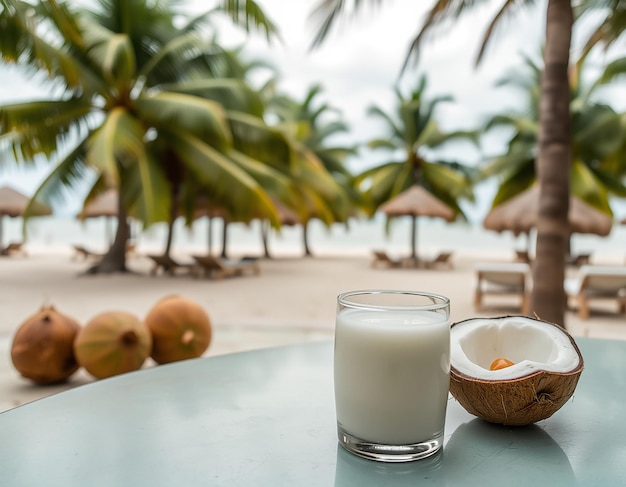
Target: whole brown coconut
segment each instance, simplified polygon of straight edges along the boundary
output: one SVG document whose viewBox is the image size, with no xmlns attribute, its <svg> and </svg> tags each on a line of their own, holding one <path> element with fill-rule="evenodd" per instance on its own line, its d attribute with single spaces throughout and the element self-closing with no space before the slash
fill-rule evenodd
<svg viewBox="0 0 626 487">
<path fill-rule="evenodd" d="M 527 425 L 549 417 L 562 407 L 573 394 L 584 366 L 583 358 L 573 338 L 562 328 L 549 322 L 522 316 L 506 316 L 494 318 L 476 318 L 454 323 L 451 329 L 451 372 L 450 391 L 459 403 L 470 413 L 492 423 L 517 426 Z M 498 370 L 491 370 L 489 364 L 496 358 L 505 358 L 514 364 Z"/>
<path fill-rule="evenodd" d="M 176 295 L 164 297 L 154 305 L 145 318 L 145 323 L 152 333 L 153 341 L 152 358 L 160 364 L 200 357 L 209 346 L 211 341 L 212 329 L 209 316 L 199 304 L 192 300 Z"/>
<path fill-rule="evenodd" d="M 108 311 L 94 317 L 80 330 L 74 344 L 74 350 L 77 361 L 93 376 L 100 379 L 105 378 L 139 369 L 150 354 L 152 343 L 151 334 L 147 327 L 133 314 L 121 311 Z"/>
<path fill-rule="evenodd" d="M 52 306 L 43 306 L 36 314 L 26 319 L 17 330 L 12 343 L 11 352 L 11 358 L 14 366 L 22 376 L 42 385 L 62 382 L 67 380 L 79 367 L 76 361 L 73 350 L 73 342 L 80 328 L 79 323 L 72 318 L 59 312 Z"/>
</svg>

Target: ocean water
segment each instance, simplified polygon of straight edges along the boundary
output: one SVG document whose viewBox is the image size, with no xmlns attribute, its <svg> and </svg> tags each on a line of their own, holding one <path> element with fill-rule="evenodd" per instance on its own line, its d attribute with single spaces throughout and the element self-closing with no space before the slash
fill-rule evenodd
<svg viewBox="0 0 626 487">
<path fill-rule="evenodd" d="M 392 222 L 389 233 L 385 233 L 385 216 L 379 215 L 372 219 L 353 219 L 347 225 L 335 224 L 328 228 L 318 221 L 311 222 L 309 229 L 309 245 L 313 253 L 319 255 L 369 255 L 372 249 L 383 249 L 393 255 L 405 255 L 410 252 L 411 218 L 397 218 Z M 509 232 L 498 233 L 483 229 L 479 223 L 447 222 L 437 219 L 419 218 L 417 232 L 417 245 L 419 255 L 432 255 L 442 250 L 449 250 L 459 254 L 498 255 L 511 255 L 513 249 L 525 249 L 529 243 L 525 236 L 515 237 Z M 103 251 L 113 239 L 116 223 L 112 218 L 96 218 L 81 222 L 72 217 L 50 216 L 29 219 L 26 228 L 26 239 L 29 251 L 56 252 L 70 252 L 73 245 L 82 245 L 96 251 Z M 623 261 L 626 251 L 626 226 L 616 223 L 608 237 L 574 234 L 571 243 L 573 253 L 592 251 L 596 255 Z M 185 227 L 181 219 L 175 226 L 172 252 L 178 254 L 207 252 L 209 245 L 209 223 L 206 217 L 194 222 L 191 228 Z M 228 226 L 228 255 L 261 255 L 263 251 L 259 221 L 248 224 L 233 223 Z M 298 225 L 293 227 L 285 227 L 279 232 L 271 231 L 269 241 L 270 252 L 274 255 L 303 255 L 302 227 Z M 165 224 L 158 224 L 143 230 L 138 224 L 132 224 L 131 230 L 140 252 L 162 252 L 166 242 L 167 228 Z M 3 244 L 22 240 L 22 219 L 4 217 L 3 222 Z M 212 222 L 211 251 L 221 252 L 222 222 L 215 218 Z M 533 240 L 531 236 L 530 245 L 532 252 Z"/>
</svg>

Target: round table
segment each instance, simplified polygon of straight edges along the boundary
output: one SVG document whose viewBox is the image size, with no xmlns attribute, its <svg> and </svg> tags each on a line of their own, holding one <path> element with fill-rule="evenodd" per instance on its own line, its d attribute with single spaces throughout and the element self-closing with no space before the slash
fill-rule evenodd
<svg viewBox="0 0 626 487">
<path fill-rule="evenodd" d="M 403 464 L 382 464 L 356 457 L 339 447 L 336 439 L 332 371 L 333 343 L 297 345 L 194 360 L 151 368 L 88 384 L 48 397 L 0 414 L 0 476 L 3 485 L 12 487 L 225 486 L 411 486 L 419 485 L 501 487 L 524 486 L 609 486 L 626 484 L 626 427 L 623 416 L 626 393 L 626 342 L 578 339 L 586 366 L 573 399 L 553 416 L 531 427 L 515 428 L 488 424 L 466 413 L 453 398 L 449 398 L 444 453 L 425 460 Z"/>
</svg>

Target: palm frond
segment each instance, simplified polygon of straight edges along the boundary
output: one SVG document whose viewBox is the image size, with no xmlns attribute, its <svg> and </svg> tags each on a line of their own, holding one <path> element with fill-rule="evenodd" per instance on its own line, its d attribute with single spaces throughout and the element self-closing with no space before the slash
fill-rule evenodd
<svg viewBox="0 0 626 487">
<path fill-rule="evenodd" d="M 326 169 L 319 159 L 310 151 L 305 149 L 300 153 L 303 160 L 298 166 L 297 183 L 296 183 L 301 190 L 305 188 L 312 191 L 315 195 L 318 202 L 318 211 L 321 203 L 323 207 L 323 211 L 327 216 L 326 220 L 319 212 L 316 216 L 328 224 L 337 221 L 346 221 L 350 215 L 352 208 L 351 201 L 348 194 L 345 190 L 338 182 Z"/>
<path fill-rule="evenodd" d="M 329 34 L 332 27 L 342 14 L 345 8 L 346 2 L 345 0 L 322 0 L 315 8 L 311 15 L 312 18 L 323 18 L 313 40 L 311 46 L 313 48 L 320 46 L 324 40 Z"/>
<path fill-rule="evenodd" d="M 101 80 L 93 73 L 90 67 L 81 62 L 80 58 L 74 55 L 66 49 L 40 35 L 35 17 L 32 15 L 33 9 L 31 5 L 24 2 L 12 2 L 12 6 L 17 8 L 4 9 L 0 14 L 0 54 L 3 60 L 19 64 L 26 67 L 33 72 L 41 70 L 47 72 L 50 79 L 66 88 L 88 93 L 101 92 L 105 87 Z M 77 42 L 75 28 L 71 27 L 71 33 L 64 33 Z M 23 5 L 29 5 L 29 9 L 23 10 Z"/>
<path fill-rule="evenodd" d="M 593 173 L 596 180 L 610 193 L 621 198 L 626 198 L 626 186 L 625 182 L 618 179 L 613 171 L 607 171 L 600 167 L 587 167 L 588 170 Z"/>
<path fill-rule="evenodd" d="M 456 170 L 451 166 L 442 163 L 439 161 L 435 163 L 424 163 L 422 166 L 422 175 L 424 186 L 441 199 L 449 204 L 454 202 L 455 207 L 459 198 L 466 198 L 472 201 L 473 197 L 470 179 L 461 171 Z"/>
<path fill-rule="evenodd" d="M 162 84 L 159 89 L 176 93 L 182 93 L 196 96 L 212 100 L 221 104 L 226 110 L 247 113 L 259 117 L 263 115 L 264 108 L 258 93 L 240 80 L 220 78 L 221 79 L 205 79 L 207 78 L 172 84 Z"/>
<path fill-rule="evenodd" d="M 58 162 L 35 191 L 28 206 L 25 210 L 24 215 L 25 219 L 29 218 L 32 213 L 33 206 L 38 202 L 51 206 L 58 204 L 64 204 L 71 199 L 71 193 L 77 189 L 80 189 L 90 179 L 96 179 L 96 174 L 87 167 L 85 160 L 85 145 L 81 141 Z"/>
<path fill-rule="evenodd" d="M 228 151 L 228 157 L 254 178 L 266 192 L 280 200 L 285 201 L 289 200 L 293 195 L 295 190 L 290 179 L 286 175 L 267 165 L 241 152 L 234 150 Z"/>
<path fill-rule="evenodd" d="M 157 151 L 153 151 L 146 149 L 137 153 L 133 164 L 128 164 L 119 166 L 120 192 L 128 213 L 143 221 L 144 225 L 148 226 L 154 223 L 169 221 L 171 204 L 171 187 L 162 167 L 164 154 Z"/>
<path fill-rule="evenodd" d="M 232 162 L 228 156 L 209 146 L 193 135 L 182 131 L 173 131 L 167 135 L 172 148 L 191 173 L 207 188 L 215 199 L 234 215 L 238 215 L 245 222 L 262 215 L 269 217 L 274 223 L 279 224 L 275 208 L 268 196 L 254 178 L 240 167 Z"/>
<path fill-rule="evenodd" d="M 612 61 L 606 65 L 602 74 L 594 84 L 594 87 L 604 85 L 611 83 L 617 79 L 623 77 L 626 73 L 626 57 L 623 57 Z"/>
<path fill-rule="evenodd" d="M 119 186 L 120 176 L 120 168 L 129 165 L 145 158 L 145 146 L 143 142 L 144 130 L 140 122 L 125 109 L 118 107 L 109 112 L 100 127 L 93 131 L 89 138 L 88 151 L 86 157 L 87 164 L 96 169 L 99 173 L 104 175 L 110 188 Z"/>
<path fill-rule="evenodd" d="M 75 15 L 71 12 L 68 4 L 64 2 L 52 1 L 38 2 L 36 7 L 39 18 L 44 18 L 52 24 L 55 30 L 63 40 L 66 45 L 82 47 L 83 43 L 81 28 Z"/>
<path fill-rule="evenodd" d="M 572 164 L 572 168 L 570 182 L 571 193 L 575 195 L 592 206 L 608 214 L 612 215 L 606 186 L 600 184 L 594 172 L 590 170 L 586 164 L 580 160 L 575 160 Z"/>
<path fill-rule="evenodd" d="M 577 18 L 599 13 L 605 17 L 602 20 L 599 24 L 589 35 L 583 49 L 579 63 L 584 60 L 595 46 L 601 44 L 605 50 L 615 43 L 622 35 L 626 26 L 626 9 L 624 9 L 621 0 L 598 0 L 590 2 L 580 2 L 577 6 L 576 13 Z"/>
<path fill-rule="evenodd" d="M 572 122 L 572 135 L 576 150 L 580 157 L 587 161 L 599 160 L 609 155 L 620 147 L 623 142 L 625 137 L 620 116 L 612 108 L 607 105 L 594 104 L 596 105 L 587 106 L 586 109 L 574 115 Z"/>
<path fill-rule="evenodd" d="M 521 164 L 513 170 L 500 184 L 497 192 L 492 203 L 492 209 L 519 194 L 525 190 L 531 187 L 536 180 L 534 168 L 534 164 Z"/>
<path fill-rule="evenodd" d="M 347 147 L 328 147 L 317 149 L 315 152 L 316 156 L 321 160 L 323 164 L 330 173 L 336 175 L 342 175 L 348 177 L 352 176 L 351 172 L 345 167 L 344 163 L 347 157 L 356 155 L 358 154 L 358 150 L 357 146 L 351 146 Z"/>
<path fill-rule="evenodd" d="M 274 37 L 279 37 L 278 28 L 269 18 L 255 0 L 222 0 L 220 7 L 226 14 L 228 14 L 235 25 L 245 28 L 246 31 L 252 31 L 253 29 L 264 35 L 269 42 Z"/>
<path fill-rule="evenodd" d="M 506 0 L 489 24 L 484 34 L 478 54 L 477 53 L 475 64 L 479 65 L 483 58 L 487 47 L 493 36 L 496 29 L 507 16 L 510 17 L 515 16 L 517 7 L 531 6 L 535 4 L 537 0 Z"/>
<path fill-rule="evenodd" d="M 383 111 L 380 107 L 376 106 L 370 106 L 367 111 L 368 115 L 380 118 L 386 123 L 389 134 L 389 140 L 395 143 L 400 147 L 404 143 L 405 137 L 404 131 L 397 123 L 392 116 Z"/>
<path fill-rule="evenodd" d="M 517 133 L 522 134 L 531 135 L 536 138 L 539 130 L 539 124 L 537 120 L 520 115 L 512 114 L 505 114 L 501 115 L 496 115 L 490 118 L 486 123 L 483 130 L 488 131 L 500 127 L 509 127 L 514 129 Z"/>
<path fill-rule="evenodd" d="M 442 146 L 450 142 L 463 140 L 472 142 L 475 146 L 479 145 L 480 131 L 463 130 L 459 130 L 447 132 L 441 130 L 438 123 L 434 120 L 431 120 L 429 124 L 424 127 L 416 141 L 418 146 L 422 146 L 434 149 Z"/>
<path fill-rule="evenodd" d="M 520 171 L 520 168 L 527 167 L 534 172 L 535 157 L 533 156 L 534 144 L 522 144 L 512 146 L 508 152 L 503 155 L 491 159 L 480 168 L 481 175 L 481 179 L 487 179 L 498 175 L 500 179 L 505 180 L 512 177 Z"/>
<path fill-rule="evenodd" d="M 218 103 L 198 97 L 179 93 L 161 92 L 151 96 L 143 96 L 136 100 L 136 108 L 139 118 L 146 123 L 160 130 L 169 130 L 172 126 L 177 130 L 184 130 L 217 145 L 221 148 L 229 147 L 232 143 L 232 136 L 229 129 L 224 108 Z"/>
<path fill-rule="evenodd" d="M 321 142 L 330 137 L 342 133 L 347 133 L 350 131 L 350 127 L 344 122 L 339 120 L 335 120 L 325 124 L 316 126 L 314 133 L 314 137 L 316 141 Z"/>
<path fill-rule="evenodd" d="M 149 85 L 155 84 L 155 80 L 159 80 L 159 84 L 169 81 L 179 81 L 183 72 L 182 67 L 190 61 L 208 53 L 206 42 L 199 36 L 195 33 L 189 33 L 175 37 L 166 44 L 158 49 L 156 53 L 145 62 L 138 73 L 138 78 L 144 77 L 153 80 Z"/>
<path fill-rule="evenodd" d="M 372 139 L 367 142 L 367 147 L 371 149 L 398 150 L 398 144 L 388 139 L 376 138 L 377 139 Z"/>
<path fill-rule="evenodd" d="M 234 141 L 235 148 L 249 156 L 278 168 L 288 169 L 294 167 L 296 161 L 295 144 L 281 128 L 269 126 L 261 119 L 242 112 L 227 111 L 227 115 Z"/>
<path fill-rule="evenodd" d="M 130 40 L 126 35 L 118 34 L 112 37 L 107 44 L 105 49 L 105 53 L 102 65 L 104 74 L 117 83 L 122 82 L 127 83 L 131 81 L 136 73 L 135 57 Z"/>
<path fill-rule="evenodd" d="M 92 106 L 81 99 L 72 98 L 67 100 L 46 100 L 0 106 L 0 133 L 7 134 L 0 142 L 0 152 L 11 151 L 17 161 L 32 159 L 38 155 L 51 156 L 63 142 L 67 141 L 71 134 L 79 135 L 87 132 L 89 123 L 89 117 L 92 112 Z"/>
<path fill-rule="evenodd" d="M 433 119 L 435 109 L 440 103 L 450 102 L 454 100 L 453 96 L 444 95 L 435 97 L 428 101 L 421 101 L 421 95 L 417 102 L 418 106 L 414 110 L 413 116 L 414 120 L 413 122 L 415 129 L 415 138 L 419 138 L 423 132 Z"/>
<path fill-rule="evenodd" d="M 419 53 L 425 38 L 439 27 L 449 21 L 457 19 L 479 5 L 486 3 L 486 0 L 443 0 L 435 2 L 432 8 L 427 12 L 425 19 L 420 30 L 411 43 L 406 55 L 402 70 L 404 72 L 412 61 L 416 63 L 419 57 Z M 496 15 L 483 35 L 483 39 L 476 60 L 477 66 L 483 58 L 487 46 L 491 39 L 496 28 L 501 22 L 505 16 L 515 14 L 515 9 L 533 5 L 537 1 L 533 0 L 505 0 L 505 2 Z"/>
</svg>

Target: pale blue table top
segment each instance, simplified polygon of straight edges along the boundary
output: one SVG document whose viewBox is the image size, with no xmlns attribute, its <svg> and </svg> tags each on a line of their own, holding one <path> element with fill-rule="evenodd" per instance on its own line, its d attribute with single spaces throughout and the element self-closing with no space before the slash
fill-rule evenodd
<svg viewBox="0 0 626 487">
<path fill-rule="evenodd" d="M 404 464 L 381 464 L 356 457 L 338 447 L 336 438 L 332 370 L 332 343 L 291 346 L 190 361 L 153 368 L 82 386 L 0 414 L 0 486 L 90 487 L 147 486 L 187 487 L 200 486 L 290 486 L 414 486 L 419 485 L 501 487 L 528 486 L 626 486 L 626 342 L 582 339 L 578 340 L 586 365 L 574 397 L 558 413 L 532 427 L 516 428 L 494 426 L 468 415 L 452 398 L 449 402 L 444 453 L 435 458 Z"/>
</svg>

